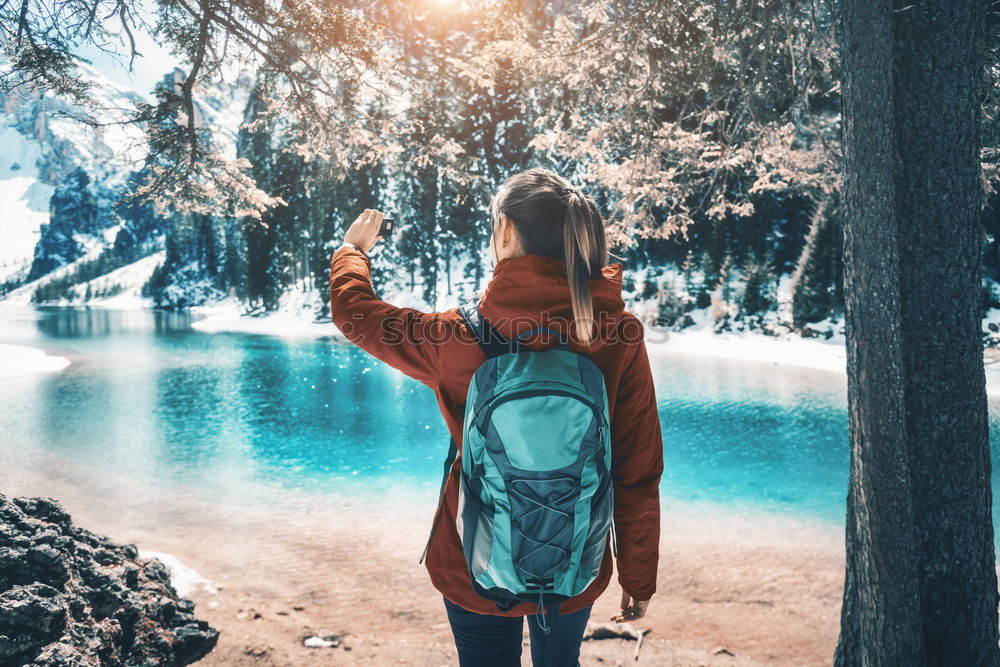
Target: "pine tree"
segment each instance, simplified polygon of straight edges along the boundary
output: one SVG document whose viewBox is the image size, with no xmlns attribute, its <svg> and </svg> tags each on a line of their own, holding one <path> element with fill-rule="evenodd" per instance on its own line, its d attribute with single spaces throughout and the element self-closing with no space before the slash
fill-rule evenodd
<svg viewBox="0 0 1000 667">
<path fill-rule="evenodd" d="M 117 211 L 122 221 L 122 226 L 115 236 L 114 247 L 122 265 L 134 262 L 146 256 L 157 249 L 157 244 L 166 227 L 164 219 L 156 214 L 151 205 L 126 197 L 118 201 Z M 130 174 L 127 180 L 126 191 L 132 191 L 145 177 L 145 172 L 148 167 Z"/>
<path fill-rule="evenodd" d="M 721 289 L 721 296 L 722 300 L 727 306 L 733 302 L 733 289 L 732 285 L 734 269 L 734 262 L 732 250 L 727 245 L 718 273 L 718 285 Z"/>
<path fill-rule="evenodd" d="M 808 323 L 822 320 L 843 312 L 842 281 L 842 240 L 839 214 L 835 211 L 836 201 L 828 202 L 824 200 L 816 204 L 810 223 L 810 227 L 797 264 L 790 281 L 793 324 L 799 330 Z"/>
<path fill-rule="evenodd" d="M 774 307 L 776 303 L 776 292 L 775 277 L 768 260 L 760 260 L 755 257 L 749 260 L 744 270 L 744 287 L 737 318 L 746 322 L 751 326 L 758 326 L 763 315 Z"/>
<path fill-rule="evenodd" d="M 693 247 L 689 247 L 685 255 L 684 260 L 680 268 L 683 279 L 684 290 L 689 298 L 696 299 L 699 286 L 695 278 L 695 274 L 698 264 Z"/>
<path fill-rule="evenodd" d="M 274 157 L 271 145 L 271 139 L 275 129 L 268 100 L 274 86 L 275 76 L 270 70 L 260 72 L 249 95 L 243 118 L 244 124 L 237 135 L 237 155 L 250 163 L 250 174 L 259 186 L 269 190 L 273 188 Z M 273 209 L 263 214 L 260 220 L 249 217 L 242 219 L 240 226 L 245 247 L 246 276 L 243 282 L 245 295 L 251 310 L 266 309 L 274 289 L 271 282 L 273 274 L 269 265 L 277 242 L 273 219 L 276 213 Z"/>
</svg>

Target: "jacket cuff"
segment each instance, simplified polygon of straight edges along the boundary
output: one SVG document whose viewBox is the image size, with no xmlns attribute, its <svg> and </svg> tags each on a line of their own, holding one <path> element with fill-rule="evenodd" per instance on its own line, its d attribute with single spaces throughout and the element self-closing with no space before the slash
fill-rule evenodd
<svg viewBox="0 0 1000 667">
<path fill-rule="evenodd" d="M 344 242 L 338 249 L 339 250 L 346 248 L 352 249 L 359 253 L 363 255 L 367 258 L 367 254 L 363 251 L 356 245 L 352 243 L 348 242 Z"/>
<path fill-rule="evenodd" d="M 371 264 L 369 256 L 353 244 L 345 243 L 340 246 L 331 254 L 330 259 L 331 266 L 335 263 L 336 259 L 342 254 L 359 257 L 363 260 L 366 266 L 370 267 Z"/>
<path fill-rule="evenodd" d="M 622 590 L 635 600 L 644 601 L 650 600 L 656 589 L 655 583 L 651 586 L 634 590 L 630 587 L 622 585 Z"/>
</svg>

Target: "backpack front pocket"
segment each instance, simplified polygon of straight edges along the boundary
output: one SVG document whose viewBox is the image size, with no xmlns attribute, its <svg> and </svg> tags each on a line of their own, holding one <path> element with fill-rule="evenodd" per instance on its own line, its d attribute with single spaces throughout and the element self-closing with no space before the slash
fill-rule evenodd
<svg viewBox="0 0 1000 667">
<path fill-rule="evenodd" d="M 511 506 L 512 524 L 512 559 L 520 574 L 527 579 L 544 579 L 554 576 L 569 567 L 574 525 L 574 505 L 578 492 L 578 481 L 570 477 L 557 477 L 548 479 L 513 479 L 508 487 Z"/>
</svg>

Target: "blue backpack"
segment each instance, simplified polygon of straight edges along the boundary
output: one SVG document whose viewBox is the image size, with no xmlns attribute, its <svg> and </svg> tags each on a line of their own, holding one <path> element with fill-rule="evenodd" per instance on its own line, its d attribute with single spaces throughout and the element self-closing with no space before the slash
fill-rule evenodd
<svg viewBox="0 0 1000 667">
<path fill-rule="evenodd" d="M 618 552 L 613 526 L 613 499 L 609 413 L 603 373 L 586 355 L 571 350 L 561 339 L 557 347 L 537 352 L 520 346 L 520 339 L 545 331 L 559 338 L 551 329 L 534 329 L 509 342 L 479 316 L 477 299 L 460 309 L 466 324 L 487 358 L 475 372 L 467 396 L 463 431 L 464 443 L 460 480 L 457 525 L 474 591 L 504 611 L 521 602 L 537 602 L 539 625 L 547 635 L 558 621 L 558 602 L 582 593 L 599 573 L 609 530 L 615 556 Z M 458 450 L 453 440 L 445 466 L 440 496 Z"/>
</svg>

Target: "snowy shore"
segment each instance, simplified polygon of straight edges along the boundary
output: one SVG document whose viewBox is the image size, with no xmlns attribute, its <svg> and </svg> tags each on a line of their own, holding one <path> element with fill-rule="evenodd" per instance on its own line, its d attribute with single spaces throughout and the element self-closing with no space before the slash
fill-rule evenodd
<svg viewBox="0 0 1000 667">
<path fill-rule="evenodd" d="M 846 353 L 843 339 L 824 340 L 801 338 L 779 338 L 756 333 L 715 333 L 710 330 L 671 331 L 666 334 L 647 333 L 647 348 L 651 356 L 664 352 L 671 353 L 694 354 L 805 367 L 840 373 L 846 372 Z"/>
<path fill-rule="evenodd" d="M 0 344 L 0 378 L 12 377 L 44 372 L 50 372 L 62 370 L 71 363 L 65 357 L 51 356 L 39 349 L 18 345 Z"/>
<path fill-rule="evenodd" d="M 731 333 L 714 333 L 708 323 L 701 323 L 696 317 L 696 324 L 682 331 L 670 331 L 654 327 L 646 327 L 646 342 L 651 354 L 662 352 L 674 352 L 777 363 L 815 368 L 835 372 L 846 372 L 846 358 L 843 335 L 836 335 L 828 340 L 802 338 L 798 336 L 778 337 L 749 332 Z M 298 307 L 282 308 L 273 313 L 259 317 L 242 315 L 242 306 L 233 299 L 213 305 L 192 308 L 192 313 L 204 317 L 192 323 L 192 328 L 207 333 L 223 332 L 272 335 L 286 337 L 314 337 L 327 336 L 342 340 L 343 336 L 331 322 L 316 322 L 311 311 Z"/>
<path fill-rule="evenodd" d="M 283 296 L 278 309 L 268 314 L 257 316 L 243 314 L 245 307 L 236 299 L 231 297 L 210 305 L 191 307 L 192 314 L 201 317 L 191 323 L 192 328 L 205 333 L 234 333 L 257 334 L 299 338 L 304 337 L 342 336 L 331 322 L 316 322 L 314 312 L 305 302 L 302 292 L 292 291 Z"/>
<path fill-rule="evenodd" d="M 798 336 L 777 337 L 754 333 L 715 333 L 709 328 L 692 327 L 679 332 L 668 332 L 666 336 L 647 332 L 647 347 L 653 360 L 658 352 L 675 352 L 756 361 L 811 368 L 842 374 L 846 374 L 846 342 L 843 334 L 836 334 L 829 339 L 805 338 Z M 1000 397 L 1000 355 L 988 354 L 985 363 L 987 394 L 991 397 Z"/>
</svg>

